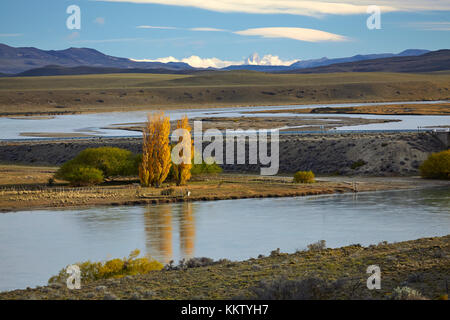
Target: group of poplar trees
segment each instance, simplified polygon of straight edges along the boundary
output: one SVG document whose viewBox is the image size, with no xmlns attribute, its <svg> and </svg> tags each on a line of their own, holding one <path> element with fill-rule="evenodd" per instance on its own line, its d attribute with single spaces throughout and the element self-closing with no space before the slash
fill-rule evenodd
<svg viewBox="0 0 450 320">
<path fill-rule="evenodd" d="M 139 175 L 141 184 L 144 186 L 160 187 L 169 176 L 174 179 L 177 185 L 184 185 L 191 178 L 192 159 L 191 155 L 189 161 L 185 161 L 187 154 L 183 154 L 188 147 L 193 156 L 192 140 L 185 137 L 179 137 L 179 144 L 181 147 L 184 143 L 184 148 L 177 148 L 179 158 L 184 160 L 179 164 L 172 163 L 172 148 L 177 147 L 170 144 L 170 118 L 161 112 L 154 114 L 149 114 L 147 122 L 143 130 L 143 151 L 142 160 L 139 166 Z M 185 129 L 185 132 L 191 132 L 191 128 L 189 124 L 187 115 L 177 122 L 177 129 Z"/>
</svg>

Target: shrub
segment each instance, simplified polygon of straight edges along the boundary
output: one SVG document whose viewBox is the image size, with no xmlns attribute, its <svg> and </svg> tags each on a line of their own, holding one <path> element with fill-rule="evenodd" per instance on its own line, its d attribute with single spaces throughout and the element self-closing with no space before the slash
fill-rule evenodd
<svg viewBox="0 0 450 320">
<path fill-rule="evenodd" d="M 206 162 L 204 160 L 202 164 L 194 164 L 191 169 L 191 174 L 194 175 L 209 175 L 218 174 L 222 173 L 223 169 L 216 163 L 214 159 L 207 159 Z"/>
<path fill-rule="evenodd" d="M 71 185 L 76 186 L 83 186 L 99 184 L 104 181 L 104 177 L 102 171 L 98 169 L 91 167 L 87 167 L 77 164 L 71 164 L 73 163 L 63 166 L 62 170 L 57 172 L 55 176 L 56 178 L 64 180 L 69 181 Z"/>
<path fill-rule="evenodd" d="M 367 162 L 361 159 L 359 159 L 359 160 L 355 162 L 351 165 L 351 169 L 355 170 L 356 169 L 357 169 L 367 164 Z"/>
<path fill-rule="evenodd" d="M 178 265 L 174 265 L 174 261 L 173 260 L 163 268 L 167 271 L 174 270 L 185 270 L 191 268 L 196 268 L 215 265 L 218 264 L 229 262 L 229 261 L 225 259 L 217 260 L 219 261 L 214 261 L 213 259 L 205 257 L 201 257 L 197 258 L 193 258 L 186 260 L 184 259 L 180 260 Z"/>
<path fill-rule="evenodd" d="M 79 266 L 81 273 L 81 279 L 82 283 L 86 283 L 102 279 L 115 278 L 120 278 L 129 275 L 145 274 L 154 271 L 162 270 L 163 265 L 157 261 L 148 257 L 138 258 L 140 251 L 138 250 L 133 250 L 127 258 L 119 259 L 114 259 L 104 262 L 92 262 L 88 261 L 81 263 L 75 263 Z M 49 284 L 54 283 L 64 283 L 69 275 L 66 272 L 67 267 L 60 271 L 58 275 L 51 277 L 48 282 Z"/>
<path fill-rule="evenodd" d="M 206 159 L 208 160 L 202 162 L 202 164 L 192 164 L 191 170 L 191 174 L 192 176 L 199 175 L 213 175 L 222 173 L 223 169 L 213 160 L 215 159 Z M 173 165 L 169 172 L 167 179 L 167 181 L 176 182 L 177 180 L 176 174 L 176 170 Z"/>
<path fill-rule="evenodd" d="M 424 297 L 423 297 L 421 293 L 411 288 L 407 287 L 397 287 L 390 296 L 389 299 L 392 300 L 428 300 Z"/>
<path fill-rule="evenodd" d="M 294 174 L 294 183 L 314 183 L 315 181 L 315 176 L 313 172 L 311 171 L 299 171 Z"/>
<path fill-rule="evenodd" d="M 450 179 L 450 150 L 446 150 L 441 152 L 430 155 L 427 160 L 425 160 L 419 169 L 422 177 L 424 178 L 437 179 Z"/>
<path fill-rule="evenodd" d="M 165 189 L 161 191 L 161 195 L 165 196 L 169 196 L 174 194 L 175 193 L 175 189 L 173 188 L 167 188 L 169 189 Z"/>
<path fill-rule="evenodd" d="M 316 242 L 311 244 L 307 245 L 308 250 L 311 251 L 320 251 L 326 249 L 326 241 L 324 240 L 320 240 Z"/>
<path fill-rule="evenodd" d="M 137 175 L 137 157 L 133 155 L 130 151 L 113 147 L 102 147 L 100 148 L 89 148 L 82 151 L 73 159 L 62 165 L 55 175 L 55 178 L 68 181 L 74 184 L 84 184 L 85 180 L 89 184 L 101 183 L 106 178 L 121 176 L 126 176 Z M 95 176 L 94 180 L 86 179 L 79 179 L 80 173 L 84 176 Z M 98 173 L 99 170 L 103 179 L 99 180 L 100 175 Z"/>
</svg>

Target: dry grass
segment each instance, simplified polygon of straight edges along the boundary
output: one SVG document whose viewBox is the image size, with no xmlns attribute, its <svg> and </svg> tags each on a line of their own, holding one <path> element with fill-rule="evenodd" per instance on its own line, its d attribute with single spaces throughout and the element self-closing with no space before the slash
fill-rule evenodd
<svg viewBox="0 0 450 320">
<path fill-rule="evenodd" d="M 15 165 L 0 165 L 0 187 L 15 186 L 17 187 L 21 185 L 26 186 L 38 185 L 42 185 L 47 183 L 49 178 L 51 178 L 58 168 L 56 167 L 27 166 Z"/>
<path fill-rule="evenodd" d="M 293 104 L 306 104 L 332 102 L 342 102 L 404 101 L 449 99 L 450 75 L 446 73 L 426 74 L 364 73 L 306 74 L 288 74 L 284 75 L 233 71 L 235 72 L 211 72 L 192 75 L 167 75 L 133 74 L 12 78 L 0 78 L 0 115 L 6 116 L 17 115 L 66 114 L 84 112 L 99 112 L 180 108 L 239 106 Z"/>
</svg>

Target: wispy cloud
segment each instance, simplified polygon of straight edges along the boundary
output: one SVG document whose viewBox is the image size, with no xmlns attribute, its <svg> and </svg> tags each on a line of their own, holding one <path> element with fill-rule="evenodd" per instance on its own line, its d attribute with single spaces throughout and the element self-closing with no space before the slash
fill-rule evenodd
<svg viewBox="0 0 450 320">
<path fill-rule="evenodd" d="M 332 0 L 330 1 L 322 0 L 315 1 L 291 0 L 191 0 L 98 0 L 96 1 L 119 2 L 123 2 L 143 4 L 154 4 L 191 7 L 220 12 L 236 12 L 258 14 L 287 14 L 309 16 L 332 15 L 366 14 L 366 10 L 369 5 L 376 5 L 380 6 L 383 12 L 398 11 L 413 11 L 450 10 L 450 2 L 447 0 L 345 0 Z"/>
<path fill-rule="evenodd" d="M 23 36 L 23 34 L 17 33 L 2 33 L 4 34 L 0 34 L 0 37 L 18 37 Z"/>
<path fill-rule="evenodd" d="M 156 29 L 169 30 L 173 30 L 178 29 L 177 27 L 165 26 L 156 26 L 145 25 L 141 25 L 136 27 L 136 28 L 141 29 Z"/>
<path fill-rule="evenodd" d="M 87 40 L 82 40 L 72 41 L 72 43 L 81 44 L 89 44 L 106 43 L 125 42 L 140 41 L 145 39 L 141 38 L 117 38 L 115 39 L 105 39 L 91 40 L 85 39 Z"/>
<path fill-rule="evenodd" d="M 198 27 L 196 28 L 190 28 L 189 30 L 193 31 L 210 32 L 228 32 L 228 30 L 215 28 L 205 27 Z"/>
<path fill-rule="evenodd" d="M 350 39 L 344 36 L 323 31 L 314 29 L 303 28 L 285 27 L 252 28 L 239 31 L 232 31 L 223 29 L 208 27 L 181 28 L 165 26 L 164 27 L 150 26 L 139 26 L 136 28 L 145 29 L 174 29 L 204 32 L 227 32 L 237 34 L 243 36 L 259 36 L 265 38 L 286 38 L 300 41 L 313 42 L 334 41 L 332 42 L 343 41 L 347 41 Z"/>
<path fill-rule="evenodd" d="M 450 31 L 450 22 L 416 22 L 414 23 L 410 23 L 406 26 L 419 30 L 434 31 Z"/>
<path fill-rule="evenodd" d="M 272 27 L 268 28 L 256 28 L 233 32 L 240 35 L 251 36 L 260 36 L 266 38 L 285 38 L 309 42 L 319 42 L 330 41 L 334 42 L 341 41 L 347 41 L 350 39 L 344 36 L 323 31 L 314 29 L 300 28 L 276 27 Z"/>
<path fill-rule="evenodd" d="M 94 21 L 94 23 L 101 25 L 104 25 L 105 23 L 105 18 L 103 17 L 97 17 Z"/>
</svg>

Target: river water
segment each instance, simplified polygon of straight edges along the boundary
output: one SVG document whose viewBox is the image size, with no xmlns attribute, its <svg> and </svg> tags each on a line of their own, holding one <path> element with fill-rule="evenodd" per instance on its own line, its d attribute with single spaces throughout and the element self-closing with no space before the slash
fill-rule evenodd
<svg viewBox="0 0 450 320">
<path fill-rule="evenodd" d="M 47 118 L 30 118 L 0 117 L 0 139 L 15 139 L 26 138 L 26 133 L 74 133 L 98 136 L 137 136 L 139 132 L 115 129 L 104 129 L 118 124 L 131 124 L 145 121 L 148 111 L 134 111 L 130 112 L 119 112 L 54 116 Z M 340 128 L 340 130 L 415 130 L 419 126 L 423 127 L 432 126 L 450 126 L 450 116 L 427 116 L 391 115 L 387 116 L 379 115 L 309 114 L 269 113 L 257 114 L 258 117 L 269 117 L 296 116 L 305 118 L 318 117 L 348 117 L 374 119 L 398 119 L 402 122 L 384 123 Z M 330 104 L 312 105 L 256 107 L 200 109 L 181 110 L 170 110 L 166 112 L 172 120 L 177 120 L 186 114 L 190 119 L 208 117 L 250 117 L 256 115 L 245 113 L 253 111 L 293 109 L 335 107 L 343 107 L 398 104 L 429 104 L 438 103 L 443 101 L 427 101 L 425 102 L 368 103 Z"/>
<path fill-rule="evenodd" d="M 395 242 L 425 237 L 446 235 L 450 233 L 450 187 L 441 188 L 300 197 L 290 198 L 251 199 L 153 205 L 146 206 L 96 207 L 73 210 L 54 209 L 0 214 L 0 291 L 44 285 L 50 276 L 57 274 L 60 269 L 72 263 L 89 260 L 95 261 L 126 256 L 136 248 L 164 263 L 183 258 L 207 256 L 214 259 L 227 258 L 233 260 L 242 260 L 262 254 L 266 255 L 278 247 L 283 252 L 293 252 L 321 239 L 326 240 L 328 248 L 358 243 L 365 245 L 374 244 L 384 241 Z"/>
</svg>

